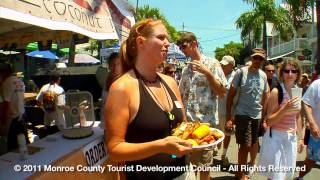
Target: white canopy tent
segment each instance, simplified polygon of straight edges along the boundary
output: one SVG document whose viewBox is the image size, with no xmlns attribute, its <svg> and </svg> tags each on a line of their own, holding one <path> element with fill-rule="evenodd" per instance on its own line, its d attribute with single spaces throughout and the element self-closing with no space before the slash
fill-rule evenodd
<svg viewBox="0 0 320 180">
<path fill-rule="evenodd" d="M 118 38 L 106 1 L 102 0 L 76 0 L 78 1 L 68 0 L 53 1 L 47 0 L 42 1 L 36 0 L 0 0 L 0 21 L 1 25 L 0 32 L 0 49 L 4 46 L 11 46 L 12 44 L 16 44 L 16 46 L 23 46 L 31 41 L 41 41 L 51 39 L 63 43 L 69 37 L 73 34 L 71 32 L 76 33 L 100 40 L 107 39 L 118 39 Z M 53 29 L 55 33 L 52 32 Z"/>
</svg>

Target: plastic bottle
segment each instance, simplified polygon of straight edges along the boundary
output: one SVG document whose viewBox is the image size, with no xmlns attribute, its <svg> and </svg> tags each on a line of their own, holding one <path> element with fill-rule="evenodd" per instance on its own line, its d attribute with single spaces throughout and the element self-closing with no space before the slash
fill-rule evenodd
<svg viewBox="0 0 320 180">
<path fill-rule="evenodd" d="M 80 110 L 80 127 L 85 127 L 86 125 L 86 118 L 85 114 L 83 110 Z"/>
<path fill-rule="evenodd" d="M 25 135 L 21 133 L 19 134 L 18 134 L 17 138 L 18 142 L 20 157 L 21 160 L 23 160 L 27 159 L 28 153 L 27 145 L 26 144 Z"/>
</svg>

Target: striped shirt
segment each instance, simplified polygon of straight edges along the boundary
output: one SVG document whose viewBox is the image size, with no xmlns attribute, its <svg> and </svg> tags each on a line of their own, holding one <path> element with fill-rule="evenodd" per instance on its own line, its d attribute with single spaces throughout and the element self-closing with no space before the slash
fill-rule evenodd
<svg viewBox="0 0 320 180">
<path fill-rule="evenodd" d="M 296 113 L 292 113 L 294 114 L 286 115 L 284 116 L 282 120 L 281 120 L 276 124 L 271 127 L 280 131 L 289 132 L 296 132 L 297 129 L 296 124 Z M 283 100 L 281 104 L 280 103 L 280 107 L 282 107 L 284 106 L 286 102 L 290 100 L 290 96 L 289 95 L 286 91 L 283 84 L 281 84 L 281 86 L 283 90 Z"/>
</svg>

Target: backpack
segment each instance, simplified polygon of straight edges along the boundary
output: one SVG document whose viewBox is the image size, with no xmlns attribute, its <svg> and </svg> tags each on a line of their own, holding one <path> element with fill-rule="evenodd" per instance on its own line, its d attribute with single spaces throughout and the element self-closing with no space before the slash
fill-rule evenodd
<svg viewBox="0 0 320 180">
<path fill-rule="evenodd" d="M 284 94 L 283 95 L 283 90 L 280 83 L 278 83 L 276 87 L 273 87 L 278 89 L 278 105 L 280 105 L 282 103 Z"/>
<path fill-rule="evenodd" d="M 47 91 L 44 92 L 43 97 L 43 107 L 46 112 L 51 113 L 56 111 L 57 95 L 58 97 L 57 93 L 54 92 L 50 90 L 49 91 L 50 85 Z"/>
</svg>

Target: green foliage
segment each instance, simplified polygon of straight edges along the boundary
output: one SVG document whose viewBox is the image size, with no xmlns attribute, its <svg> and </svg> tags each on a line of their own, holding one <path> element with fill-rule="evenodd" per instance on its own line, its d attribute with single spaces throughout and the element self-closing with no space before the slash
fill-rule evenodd
<svg viewBox="0 0 320 180">
<path fill-rule="evenodd" d="M 119 44 L 119 40 L 117 39 L 108 39 L 110 40 L 101 41 L 104 43 L 104 47 L 109 47 Z"/>
<path fill-rule="evenodd" d="M 101 47 L 100 48 L 99 43 L 103 43 L 104 45 L 104 47 L 110 47 L 119 43 L 119 40 L 115 39 L 111 39 L 100 41 L 95 39 L 91 39 L 90 37 L 89 42 L 89 46 L 85 48 L 86 51 L 90 51 L 91 55 L 92 55 L 94 51 L 97 51 L 99 54 L 99 50 Z"/>
<path fill-rule="evenodd" d="M 236 64 L 239 64 L 240 62 L 240 51 L 245 47 L 240 43 L 236 43 L 232 41 L 227 44 L 224 44 L 224 47 L 222 48 L 217 47 L 215 50 L 215 58 L 219 60 L 220 61 L 224 55 L 229 55 L 235 58 Z"/>
<path fill-rule="evenodd" d="M 252 3 L 253 9 L 242 14 L 240 16 L 235 23 L 237 28 L 241 30 L 241 39 L 245 39 L 253 35 L 253 39 L 255 43 L 261 42 L 261 37 L 262 37 L 264 46 L 266 45 L 266 37 L 262 36 L 263 33 L 266 33 L 266 28 L 265 24 L 267 21 L 273 23 L 275 29 L 279 31 L 283 40 L 287 40 L 291 36 L 294 29 L 290 17 L 289 11 L 281 7 L 276 7 L 274 0 L 246 0 L 247 3 Z"/>
<path fill-rule="evenodd" d="M 177 41 L 180 37 L 180 33 L 171 25 L 170 24 L 166 18 L 161 12 L 159 8 L 153 8 L 148 5 L 144 5 L 146 6 L 140 7 L 139 6 L 138 11 L 136 15 L 136 20 L 139 21 L 146 19 L 150 19 L 149 18 L 163 21 L 163 22 L 167 29 L 170 37 L 170 42 L 177 42 Z"/>
<path fill-rule="evenodd" d="M 311 18 L 312 6 L 314 6 L 314 0 L 302 0 L 304 1 L 298 0 L 282 0 L 290 5 L 288 6 L 290 13 L 290 17 L 293 21 L 293 26 L 294 24 L 295 29 L 297 29 L 301 27 L 303 23 L 306 23 L 311 22 Z"/>
</svg>

